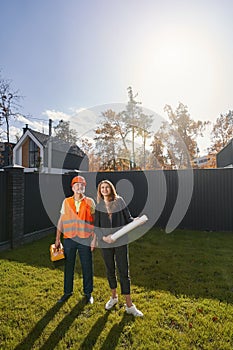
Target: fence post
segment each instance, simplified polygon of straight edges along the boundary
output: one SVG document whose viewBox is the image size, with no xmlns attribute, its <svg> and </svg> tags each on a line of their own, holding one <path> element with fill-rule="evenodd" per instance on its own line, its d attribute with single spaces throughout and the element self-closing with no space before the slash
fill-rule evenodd
<svg viewBox="0 0 233 350">
<path fill-rule="evenodd" d="M 4 170 L 7 174 L 7 225 L 9 233 L 11 248 L 14 248 L 18 246 L 22 243 L 24 232 L 24 167 L 16 165 L 4 166 Z"/>
</svg>

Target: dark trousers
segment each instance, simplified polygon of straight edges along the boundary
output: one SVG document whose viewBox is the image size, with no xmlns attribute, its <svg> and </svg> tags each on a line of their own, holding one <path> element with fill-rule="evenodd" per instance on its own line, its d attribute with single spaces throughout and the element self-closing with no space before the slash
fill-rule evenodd
<svg viewBox="0 0 233 350">
<path fill-rule="evenodd" d="M 83 278 L 83 290 L 85 295 L 91 294 L 93 290 L 93 274 L 92 253 L 89 245 L 82 244 L 72 239 L 66 238 L 63 243 L 64 245 L 65 258 L 64 281 L 64 293 L 71 294 L 73 291 L 74 271 L 75 267 L 77 250 L 78 250 L 81 266 Z"/>
<path fill-rule="evenodd" d="M 106 268 L 107 272 L 107 276 L 110 288 L 113 289 L 117 288 L 116 265 L 118 270 L 120 278 L 121 294 L 126 295 L 130 294 L 130 279 L 129 274 L 128 251 L 128 247 L 127 245 L 123 245 L 123 246 L 111 248 L 104 248 L 102 249 L 102 253 Z"/>
</svg>

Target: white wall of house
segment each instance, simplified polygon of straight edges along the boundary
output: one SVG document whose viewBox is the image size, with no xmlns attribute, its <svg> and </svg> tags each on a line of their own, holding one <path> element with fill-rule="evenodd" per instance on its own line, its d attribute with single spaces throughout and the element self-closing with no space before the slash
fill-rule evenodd
<svg viewBox="0 0 233 350">
<path fill-rule="evenodd" d="M 39 147 L 40 151 L 41 162 L 43 165 L 44 155 L 44 149 L 43 147 L 37 139 L 31 134 L 30 130 L 27 130 L 15 146 L 13 150 L 13 164 L 22 166 L 22 147 L 25 141 L 28 137 L 33 140 L 34 143 Z M 36 169 L 34 168 L 26 168 L 28 169 L 32 169 L 28 171 L 33 171 Z"/>
</svg>

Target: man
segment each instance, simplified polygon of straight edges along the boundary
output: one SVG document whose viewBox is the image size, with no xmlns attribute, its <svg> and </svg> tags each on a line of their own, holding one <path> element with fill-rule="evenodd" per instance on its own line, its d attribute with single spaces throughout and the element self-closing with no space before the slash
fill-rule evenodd
<svg viewBox="0 0 233 350">
<path fill-rule="evenodd" d="M 63 231 L 63 241 L 65 256 L 64 281 L 64 295 L 57 302 L 65 302 L 73 293 L 74 272 L 76 259 L 76 254 L 78 250 L 82 270 L 83 280 L 83 290 L 86 298 L 86 302 L 93 304 L 93 298 L 91 294 L 93 290 L 93 275 L 92 252 L 94 250 L 96 239 L 94 232 L 94 218 L 95 204 L 92 198 L 87 197 L 83 194 L 85 193 L 86 181 L 84 177 L 80 176 L 77 176 L 72 179 L 71 185 L 74 195 L 64 199 L 61 210 L 61 214 L 58 223 L 55 244 L 56 248 L 59 248 L 61 241 L 61 234 Z"/>
</svg>

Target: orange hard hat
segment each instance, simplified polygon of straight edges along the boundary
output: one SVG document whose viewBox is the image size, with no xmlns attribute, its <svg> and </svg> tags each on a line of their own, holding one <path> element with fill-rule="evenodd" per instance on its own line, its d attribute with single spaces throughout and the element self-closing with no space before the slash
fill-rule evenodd
<svg viewBox="0 0 233 350">
<path fill-rule="evenodd" d="M 86 185 L 86 181 L 84 177 L 80 176 L 77 176 L 73 178 L 71 182 L 71 186 L 72 186 L 76 183 L 82 183 L 85 187 Z"/>
</svg>

